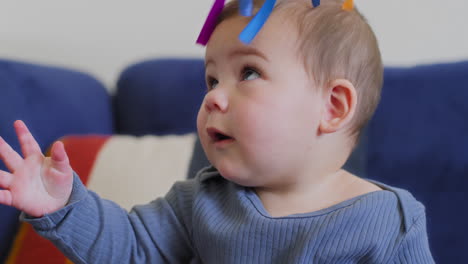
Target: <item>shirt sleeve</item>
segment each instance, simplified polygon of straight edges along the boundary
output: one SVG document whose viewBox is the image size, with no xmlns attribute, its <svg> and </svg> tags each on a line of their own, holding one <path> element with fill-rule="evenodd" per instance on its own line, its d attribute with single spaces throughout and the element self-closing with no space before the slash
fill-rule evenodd
<svg viewBox="0 0 468 264">
<path fill-rule="evenodd" d="M 188 214 L 180 211 L 180 204 L 184 204 L 187 211 L 191 201 L 181 201 L 185 199 L 190 199 L 192 195 L 177 195 L 181 185 L 185 186 L 184 191 L 191 192 L 190 183 L 174 185 L 166 197 L 157 199 L 145 205 L 134 207 L 130 213 L 111 201 L 100 198 L 96 193 L 87 190 L 75 174 L 72 194 L 68 205 L 60 210 L 40 218 L 28 218 L 25 214 L 21 216 L 22 220 L 31 223 L 35 230 L 42 236 L 53 242 L 67 257 L 75 263 L 188 263 L 193 257 L 190 234 L 190 226 Z"/>
<path fill-rule="evenodd" d="M 417 219 L 406 234 L 404 238 L 399 246 L 393 259 L 390 263 L 407 264 L 426 264 L 435 263 L 431 254 L 428 239 L 426 227 L 426 218 L 424 214 L 417 218 Z"/>
</svg>

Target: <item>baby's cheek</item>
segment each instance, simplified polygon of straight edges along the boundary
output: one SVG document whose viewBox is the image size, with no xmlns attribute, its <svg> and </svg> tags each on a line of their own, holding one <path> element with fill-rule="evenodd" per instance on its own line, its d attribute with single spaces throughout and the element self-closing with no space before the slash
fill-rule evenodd
<svg viewBox="0 0 468 264">
<path fill-rule="evenodd" d="M 198 113 L 197 118 L 197 130 L 199 134 L 200 135 L 205 126 L 206 122 L 206 113 L 203 108 L 204 108 L 204 104 L 202 104 Z"/>
<path fill-rule="evenodd" d="M 270 151 L 276 143 L 280 140 L 281 133 L 278 133 L 278 125 L 282 125 L 275 121 L 275 117 L 263 117 L 258 115 L 253 118 L 249 118 L 245 123 L 247 125 L 238 128 L 242 130 L 242 137 L 249 142 L 249 147 L 254 147 L 263 151 Z"/>
</svg>

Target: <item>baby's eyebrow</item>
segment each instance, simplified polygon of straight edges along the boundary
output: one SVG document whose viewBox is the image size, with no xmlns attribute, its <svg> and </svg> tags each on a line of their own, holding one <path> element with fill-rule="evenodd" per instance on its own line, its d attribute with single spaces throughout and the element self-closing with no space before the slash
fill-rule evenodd
<svg viewBox="0 0 468 264">
<path fill-rule="evenodd" d="M 260 57 L 267 62 L 270 62 L 268 58 L 264 53 L 259 50 L 249 46 L 248 46 L 237 49 L 236 49 L 229 53 L 228 58 L 230 59 L 235 56 L 240 56 L 244 55 L 244 56 L 248 55 L 252 55 Z"/>
<path fill-rule="evenodd" d="M 239 48 L 235 49 L 228 54 L 228 59 L 231 59 L 236 56 L 245 56 L 252 55 L 257 56 L 261 58 L 267 62 L 271 62 L 268 58 L 264 53 L 257 49 L 249 46 Z M 216 64 L 214 60 L 211 58 L 207 58 L 205 62 L 205 69 L 207 68 L 208 64 L 213 63 L 211 64 Z"/>
</svg>

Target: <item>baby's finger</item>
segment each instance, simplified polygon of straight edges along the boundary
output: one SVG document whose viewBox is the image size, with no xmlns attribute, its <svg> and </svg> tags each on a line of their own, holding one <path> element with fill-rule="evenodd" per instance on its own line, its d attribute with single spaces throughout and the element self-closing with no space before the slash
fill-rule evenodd
<svg viewBox="0 0 468 264">
<path fill-rule="evenodd" d="M 0 188 L 9 189 L 13 180 L 13 175 L 4 171 L 0 170 Z"/>
<path fill-rule="evenodd" d="M 65 174 L 70 167 L 68 157 L 65 150 L 63 143 L 59 141 L 56 141 L 52 146 L 51 150 L 51 154 L 52 166 L 59 171 Z"/>
<path fill-rule="evenodd" d="M 14 150 L 11 147 L 8 143 L 4 141 L 2 137 L 0 137 L 0 158 L 5 164 L 10 171 L 13 172 L 22 164 L 23 160 L 23 158 Z"/>
<path fill-rule="evenodd" d="M 8 190 L 0 190 L 0 204 L 3 204 L 8 206 L 12 206 L 12 196 L 10 191 Z"/>
<path fill-rule="evenodd" d="M 21 146 L 22 152 L 25 158 L 32 155 L 42 154 L 40 147 L 37 142 L 32 135 L 23 121 L 19 120 L 17 120 L 14 124 L 15 129 Z"/>
</svg>

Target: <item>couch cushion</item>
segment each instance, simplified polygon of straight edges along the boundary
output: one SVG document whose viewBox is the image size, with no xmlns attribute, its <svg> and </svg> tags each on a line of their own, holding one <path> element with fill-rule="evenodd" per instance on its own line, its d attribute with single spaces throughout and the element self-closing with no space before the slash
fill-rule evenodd
<svg viewBox="0 0 468 264">
<path fill-rule="evenodd" d="M 141 62 L 130 66 L 121 73 L 117 85 L 117 91 L 115 97 L 115 111 L 117 131 L 121 134 L 143 135 L 150 134 L 162 135 L 169 134 L 183 134 L 195 131 L 196 125 L 196 115 L 205 93 L 204 68 L 204 62 L 200 59 L 158 59 Z"/>
<path fill-rule="evenodd" d="M 441 263 L 457 263 L 461 259 L 468 259 L 468 229 L 465 225 L 468 221 L 468 213 L 465 204 L 468 199 L 468 103 L 468 62 L 420 66 L 409 68 L 386 68 L 381 102 L 374 117 L 369 125 L 367 150 L 368 154 L 367 170 L 369 177 L 393 185 L 408 189 L 426 205 L 430 243 L 435 258 Z"/>
<path fill-rule="evenodd" d="M 24 120 L 34 135 L 43 150 L 55 140 L 67 134 L 112 133 L 113 127 L 110 99 L 103 85 L 88 74 L 56 67 L 37 65 L 6 60 L 0 60 L 0 85 L 1 89 L 0 100 L 1 109 L 0 120 L 0 135 L 18 151 L 19 147 L 13 127 L 13 122 L 18 119 Z M 18 211 L 10 207 L 0 205 L 0 215 L 2 223 L 0 227 L 0 262 L 1 264 L 16 230 L 18 220 Z M 0 169 L 5 170 L 4 164 L 0 161 Z"/>
</svg>

